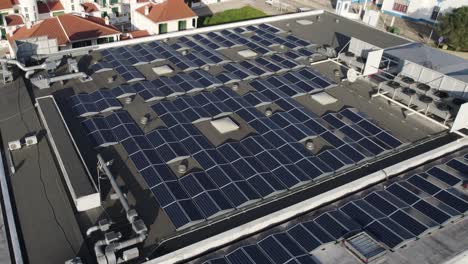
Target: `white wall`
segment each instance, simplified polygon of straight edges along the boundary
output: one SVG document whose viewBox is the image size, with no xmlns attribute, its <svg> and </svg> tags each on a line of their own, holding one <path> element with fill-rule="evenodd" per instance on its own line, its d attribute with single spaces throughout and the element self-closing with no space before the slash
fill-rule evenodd
<svg viewBox="0 0 468 264">
<path fill-rule="evenodd" d="M 20 0 L 20 12 L 26 20 L 33 22 L 38 20 L 39 19 L 39 15 L 37 5 L 36 0 Z"/>
<path fill-rule="evenodd" d="M 399 14 L 399 15 L 411 17 L 417 19 L 423 20 L 432 21 L 431 17 L 434 7 L 437 6 L 437 0 L 414 0 L 410 1 L 408 8 L 407 13 L 401 13 L 393 10 L 393 6 L 396 0 L 383 0 L 382 11 L 386 12 L 385 11 Z M 452 9 L 464 6 L 468 6 L 468 0 L 446 0 L 440 4 L 441 10 L 442 13 L 446 12 L 450 12 Z"/>
<path fill-rule="evenodd" d="M 64 8 L 66 14 L 67 13 L 77 13 L 81 11 L 82 10 L 81 3 L 84 1 L 80 0 L 60 0 Z"/>
<path fill-rule="evenodd" d="M 151 34 L 159 34 L 159 24 L 162 24 L 160 23 L 155 23 L 140 13 L 138 12 L 133 12 L 134 14 L 132 18 L 132 22 L 135 30 L 146 30 Z M 168 33 L 170 32 L 174 32 L 178 31 L 178 22 L 182 20 L 186 20 L 187 30 L 196 28 L 196 26 L 197 22 L 195 20 L 195 27 L 193 26 L 192 21 L 193 19 L 197 19 L 197 17 L 193 17 L 191 18 L 162 22 L 168 24 Z"/>
</svg>

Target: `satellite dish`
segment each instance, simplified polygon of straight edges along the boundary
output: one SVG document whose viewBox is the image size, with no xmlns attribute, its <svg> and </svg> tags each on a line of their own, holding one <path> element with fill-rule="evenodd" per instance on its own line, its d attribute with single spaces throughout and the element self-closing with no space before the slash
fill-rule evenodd
<svg viewBox="0 0 468 264">
<path fill-rule="evenodd" d="M 353 83 L 358 79 L 358 75 L 357 71 L 353 69 L 349 69 L 347 72 L 347 78 L 349 82 Z"/>
</svg>

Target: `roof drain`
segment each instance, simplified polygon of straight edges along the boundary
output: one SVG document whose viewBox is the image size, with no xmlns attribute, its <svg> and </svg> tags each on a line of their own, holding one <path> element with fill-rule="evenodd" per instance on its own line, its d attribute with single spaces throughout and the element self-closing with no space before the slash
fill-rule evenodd
<svg viewBox="0 0 468 264">
<path fill-rule="evenodd" d="M 109 180 L 115 193 L 118 197 L 120 202 L 126 213 L 127 219 L 131 224 L 134 232 L 137 236 L 123 241 L 119 241 L 121 237 L 121 233 L 110 232 L 105 234 L 105 239 L 96 242 L 94 248 L 98 264 L 113 264 L 126 262 L 126 261 L 137 258 L 139 255 L 135 247 L 123 252 L 123 258 L 117 258 L 116 253 L 121 250 L 134 246 L 144 241 L 147 236 L 147 228 L 143 221 L 140 219 L 136 210 L 131 208 L 116 181 L 113 175 L 110 171 L 107 164 L 99 153 L 97 156 L 98 162 L 98 167 L 101 172 L 103 172 Z"/>
</svg>

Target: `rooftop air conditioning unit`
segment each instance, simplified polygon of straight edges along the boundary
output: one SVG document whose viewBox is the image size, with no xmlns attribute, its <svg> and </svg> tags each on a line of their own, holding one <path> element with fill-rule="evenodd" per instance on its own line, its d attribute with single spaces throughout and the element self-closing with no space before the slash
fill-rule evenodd
<svg viewBox="0 0 468 264">
<path fill-rule="evenodd" d="M 25 138 L 25 142 L 27 147 L 34 145 L 36 145 L 38 142 L 37 138 L 34 134 L 34 136 L 30 136 Z"/>
<path fill-rule="evenodd" d="M 8 143 L 9 150 L 12 151 L 21 149 L 22 145 L 21 147 L 21 143 L 20 140 L 14 140 L 16 141 L 12 141 Z"/>
</svg>

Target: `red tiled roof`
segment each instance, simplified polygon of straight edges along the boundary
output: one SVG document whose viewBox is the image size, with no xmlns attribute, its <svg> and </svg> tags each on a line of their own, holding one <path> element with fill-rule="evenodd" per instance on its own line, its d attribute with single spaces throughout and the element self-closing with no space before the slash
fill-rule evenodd
<svg viewBox="0 0 468 264">
<path fill-rule="evenodd" d="M 18 4 L 12 0 L 0 0 L 0 10 L 4 9 L 8 9 L 13 7 L 14 4 Z"/>
<path fill-rule="evenodd" d="M 136 38 L 145 37 L 150 35 L 148 31 L 146 30 L 138 30 L 134 31 L 128 33 L 133 37 L 131 38 Z"/>
<path fill-rule="evenodd" d="M 70 40 L 73 41 L 84 39 L 96 38 L 102 36 L 112 35 L 121 33 L 114 27 L 105 24 L 105 20 L 100 18 L 90 17 L 85 18 L 68 14 L 65 14 L 58 17 L 63 28 L 67 34 Z"/>
<path fill-rule="evenodd" d="M 47 2 L 47 5 L 51 12 L 52 11 L 59 11 L 64 10 L 64 8 L 60 1 L 49 1 L 51 2 Z"/>
<path fill-rule="evenodd" d="M 81 4 L 84 9 L 84 12 L 89 13 L 94 12 L 99 10 L 97 6 L 94 3 L 88 2 L 86 3 Z"/>
<path fill-rule="evenodd" d="M 13 40 L 24 39 L 33 37 L 46 36 L 50 39 L 56 38 L 59 45 L 65 45 L 69 42 L 66 34 L 61 28 L 60 24 L 57 18 L 55 17 L 53 18 L 45 19 L 35 24 L 29 29 L 25 26 L 22 27 L 15 31 L 10 39 Z"/>
<path fill-rule="evenodd" d="M 30 29 L 24 26 L 15 31 L 10 41 L 14 40 L 47 35 L 49 39 L 56 38 L 59 45 L 66 45 L 71 41 L 75 41 L 96 38 L 103 36 L 107 36 L 111 35 L 120 34 L 120 32 L 111 26 L 105 25 L 103 19 L 97 20 L 68 14 L 64 14 L 57 17 L 50 18 L 43 20 L 38 23 L 33 25 Z"/>
<path fill-rule="evenodd" d="M 149 13 L 146 17 L 156 23 L 166 21 L 176 20 L 186 18 L 195 17 L 196 15 L 184 2 L 183 0 L 165 0 L 167 1 L 158 4 L 150 3 L 141 7 L 137 8 L 136 11 L 145 16 L 145 8 L 149 6 Z"/>
<path fill-rule="evenodd" d="M 126 36 L 122 35 L 120 39 L 123 40 L 138 38 L 145 37 L 150 35 L 148 31 L 146 30 L 138 30 L 134 31 L 128 32 L 128 36 Z"/>
<path fill-rule="evenodd" d="M 15 26 L 24 24 L 23 19 L 20 15 L 10 14 L 12 15 L 9 15 L 5 16 L 5 18 L 7 26 Z"/>
</svg>

